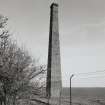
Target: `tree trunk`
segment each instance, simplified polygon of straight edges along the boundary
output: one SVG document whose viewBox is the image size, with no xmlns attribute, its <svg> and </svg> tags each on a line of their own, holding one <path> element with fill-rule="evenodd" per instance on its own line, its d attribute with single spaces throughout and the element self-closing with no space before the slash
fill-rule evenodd
<svg viewBox="0 0 105 105">
<path fill-rule="evenodd" d="M 6 105 L 6 94 L 7 96 L 6 92 L 7 94 L 6 89 L 4 84 L 3 89 L 4 93 L 3 100 L 4 105 Z"/>
<path fill-rule="evenodd" d="M 16 103 L 16 95 L 14 95 L 13 98 L 13 105 L 17 104 Z"/>
</svg>

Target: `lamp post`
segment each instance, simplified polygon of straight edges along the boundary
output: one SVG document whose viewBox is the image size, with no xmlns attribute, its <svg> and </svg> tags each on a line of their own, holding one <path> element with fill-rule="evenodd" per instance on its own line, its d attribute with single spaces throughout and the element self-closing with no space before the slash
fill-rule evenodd
<svg viewBox="0 0 105 105">
<path fill-rule="evenodd" d="M 74 75 L 73 73 L 70 77 L 70 105 L 72 105 L 72 101 L 71 92 L 71 82 L 72 78 Z"/>
</svg>

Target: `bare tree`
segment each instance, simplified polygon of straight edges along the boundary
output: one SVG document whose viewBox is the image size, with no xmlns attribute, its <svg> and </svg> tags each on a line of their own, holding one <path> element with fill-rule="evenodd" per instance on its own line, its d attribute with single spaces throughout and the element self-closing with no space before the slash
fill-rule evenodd
<svg viewBox="0 0 105 105">
<path fill-rule="evenodd" d="M 7 18 L 3 17 L 0 17 L 0 27 L 1 31 L 0 38 L 0 91 L 0 98 L 1 104 L 4 103 L 4 105 L 15 105 L 19 103 L 21 99 L 22 101 L 24 100 L 29 102 L 29 103 L 31 102 L 30 97 L 31 96 L 36 95 L 40 95 L 41 89 L 43 86 L 39 84 L 39 82 L 38 78 L 41 78 L 42 76 L 45 72 L 45 67 L 43 66 L 39 66 L 35 65 L 35 63 L 31 56 L 29 56 L 28 52 L 23 49 L 18 47 L 16 43 L 14 43 L 14 41 L 10 39 L 10 35 L 8 31 L 4 29 L 4 24 L 6 24 Z"/>
</svg>

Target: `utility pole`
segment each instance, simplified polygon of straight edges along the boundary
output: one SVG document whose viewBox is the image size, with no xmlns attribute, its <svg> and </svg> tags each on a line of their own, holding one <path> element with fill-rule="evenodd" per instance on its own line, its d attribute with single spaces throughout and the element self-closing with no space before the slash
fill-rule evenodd
<svg viewBox="0 0 105 105">
<path fill-rule="evenodd" d="M 72 101 L 71 90 L 71 82 L 72 78 L 74 75 L 73 73 L 70 77 L 70 105 L 72 105 Z"/>
<path fill-rule="evenodd" d="M 48 100 L 47 105 L 50 105 L 49 100 L 50 100 L 48 96 L 47 98 Z"/>
</svg>

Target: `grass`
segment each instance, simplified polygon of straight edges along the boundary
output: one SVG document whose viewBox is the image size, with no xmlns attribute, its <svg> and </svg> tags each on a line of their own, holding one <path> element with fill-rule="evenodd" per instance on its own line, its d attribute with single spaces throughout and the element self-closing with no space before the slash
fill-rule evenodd
<svg viewBox="0 0 105 105">
<path fill-rule="evenodd" d="M 72 88 L 72 105 L 105 105 L 105 88 L 98 88 L 92 87 L 93 88 L 88 88 L 84 87 L 86 88 L 82 88 L 78 87 L 80 88 Z M 62 105 L 70 105 L 70 100 L 69 102 L 70 98 L 69 93 L 69 88 L 63 88 L 62 95 L 62 103 L 61 101 Z"/>
</svg>

